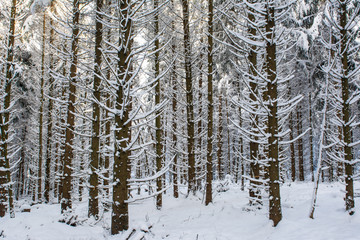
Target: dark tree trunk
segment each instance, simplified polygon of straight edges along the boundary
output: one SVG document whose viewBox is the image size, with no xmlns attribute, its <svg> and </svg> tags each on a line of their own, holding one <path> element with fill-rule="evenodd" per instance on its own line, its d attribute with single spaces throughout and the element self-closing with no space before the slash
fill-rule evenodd
<svg viewBox="0 0 360 240">
<path fill-rule="evenodd" d="M 212 189 L 213 169 L 212 171 L 213 165 L 212 155 L 213 133 L 213 19 L 214 15 L 213 8 L 214 10 L 213 4 L 213 0 L 208 0 L 208 33 L 209 31 L 208 38 L 208 62 L 207 83 L 208 87 L 207 92 L 207 98 L 208 102 L 207 106 L 208 114 L 207 139 L 206 164 L 206 187 L 205 206 L 212 202 Z"/>
<path fill-rule="evenodd" d="M 92 121 L 91 149 L 90 175 L 89 202 L 88 216 L 98 219 L 99 215 L 99 210 L 98 201 L 99 191 L 98 187 L 99 183 L 99 178 L 98 174 L 99 170 L 100 152 L 100 135 L 101 113 L 99 104 L 97 104 L 101 102 L 101 77 L 102 53 L 101 49 L 103 37 L 103 26 L 102 21 L 103 15 L 102 10 L 103 4 L 103 0 L 96 0 L 95 33 L 95 51 L 94 70 L 93 91 L 93 95 L 94 99 L 92 105 L 93 110 Z"/>
<path fill-rule="evenodd" d="M 12 68 L 13 68 L 14 51 L 15 37 L 15 30 L 16 10 L 17 2 L 16 0 L 12 0 L 11 12 L 10 19 L 8 40 L 7 47 L 6 67 L 5 86 L 5 95 L 3 104 L 3 108 L 0 116 L 1 142 L 1 151 L 0 168 L 4 168 L 6 170 L 0 170 L 0 217 L 5 216 L 6 210 L 6 201 L 8 200 L 9 203 L 10 217 L 15 217 L 13 206 L 12 185 L 4 186 L 11 183 L 11 176 L 9 158 L 8 153 L 9 127 L 11 98 L 11 89 L 13 77 L 14 77 Z"/>
<path fill-rule="evenodd" d="M 345 159 L 345 199 L 346 209 L 351 216 L 354 212 L 355 205 L 354 198 L 353 173 L 353 156 L 351 143 L 352 141 L 352 130 L 350 124 L 351 112 L 349 100 L 350 96 L 349 81 L 348 77 L 349 71 L 349 61 L 348 34 L 348 30 L 345 28 L 348 23 L 347 17 L 348 11 L 346 2 L 341 2 L 339 12 L 341 30 L 340 31 L 340 44 L 341 52 L 342 74 L 341 80 L 342 102 L 342 110 L 343 130 L 343 134 Z"/>
<path fill-rule="evenodd" d="M 298 155 L 299 173 L 299 179 L 300 181 L 304 181 L 304 167 L 303 148 L 303 143 L 302 138 L 299 138 L 298 141 Z M 297 134 L 300 135 L 302 134 L 302 111 L 301 107 L 298 107 L 297 114 L 296 113 L 297 121 Z"/>
<path fill-rule="evenodd" d="M 267 85 L 267 100 L 269 103 L 268 107 L 269 109 L 267 127 L 268 127 L 267 131 L 269 135 L 268 140 L 268 148 L 267 155 L 269 167 L 269 218 L 273 221 L 273 225 L 276 226 L 281 221 L 282 217 L 280 195 L 279 172 L 279 142 L 278 131 L 279 127 L 278 122 L 278 109 L 277 104 L 278 98 L 277 73 L 276 50 L 276 45 L 273 40 L 273 34 L 275 30 L 275 2 L 267 3 L 266 9 L 268 13 L 265 15 L 266 21 L 266 37 L 268 40 L 266 43 L 266 56 L 265 60 L 267 77 L 269 81 Z"/>
<path fill-rule="evenodd" d="M 186 101 L 187 123 L 187 132 L 188 138 L 187 142 L 188 160 L 188 193 L 195 193 L 196 187 L 195 164 L 194 137 L 195 139 L 194 118 L 193 88 L 192 69 L 191 45 L 190 32 L 190 24 L 189 5 L 188 0 L 181 0 L 182 5 L 183 17 L 182 15 L 183 21 L 184 50 L 185 66 L 185 71 L 186 93 Z"/>
<path fill-rule="evenodd" d="M 218 125 L 217 144 L 217 152 L 218 166 L 217 164 L 218 170 L 218 179 L 221 180 L 224 178 L 224 169 L 223 164 L 224 166 L 223 159 L 223 154 L 222 150 L 223 146 L 222 138 L 223 128 L 223 123 L 222 102 L 222 91 L 220 85 L 219 88 L 219 95 L 218 99 L 219 103 L 218 108 L 219 115 L 218 116 Z"/>
<path fill-rule="evenodd" d="M 130 177 L 130 155 L 131 153 L 129 148 L 128 150 L 129 139 L 131 139 L 131 132 L 130 128 L 131 122 L 129 118 L 129 112 L 131 108 L 131 100 L 126 94 L 130 89 L 129 82 L 131 78 L 129 70 L 131 68 L 132 32 L 132 22 L 129 11 L 130 5 L 130 0 L 119 2 L 120 23 L 119 36 L 119 43 L 127 43 L 119 46 L 118 52 L 118 56 L 117 70 L 120 81 L 118 81 L 118 88 L 116 91 L 116 95 L 115 108 L 119 113 L 115 115 L 115 146 L 113 172 L 113 190 L 112 209 L 111 234 L 114 235 L 129 228 L 128 197 L 129 193 L 128 180 Z"/>
<path fill-rule="evenodd" d="M 67 104 L 68 104 L 67 113 L 66 125 L 65 138 L 65 150 L 63 160 L 62 192 L 61 211 L 62 213 L 72 208 L 71 194 L 72 184 L 71 186 L 72 176 L 72 162 L 74 155 L 73 143 L 74 137 L 75 115 L 76 90 L 77 68 L 78 61 L 79 35 L 79 24 L 80 12 L 79 8 L 80 2 L 79 0 L 73 0 L 73 16 L 72 23 L 73 27 L 72 32 L 71 55 L 70 75 L 69 84 L 69 92 Z"/>
<path fill-rule="evenodd" d="M 160 105 L 161 95 L 161 91 L 160 70 L 160 50 L 159 29 L 159 13 L 158 9 L 159 5 L 158 0 L 154 0 L 154 9 L 155 13 L 154 20 L 155 20 L 154 25 L 155 30 L 154 35 L 156 36 L 155 43 L 155 55 L 154 59 L 155 69 L 155 79 L 157 78 L 155 89 L 155 105 L 158 106 Z M 162 129 L 161 120 L 162 115 L 161 114 L 162 109 L 156 110 L 155 128 L 156 142 L 155 146 L 156 150 L 156 172 L 160 172 L 162 168 L 163 156 L 163 152 L 162 154 L 163 149 L 162 138 L 163 133 Z M 156 206 L 159 211 L 162 207 L 162 193 L 156 195 Z M 162 176 L 159 176 L 156 180 L 157 192 L 160 192 L 162 189 Z"/>
</svg>

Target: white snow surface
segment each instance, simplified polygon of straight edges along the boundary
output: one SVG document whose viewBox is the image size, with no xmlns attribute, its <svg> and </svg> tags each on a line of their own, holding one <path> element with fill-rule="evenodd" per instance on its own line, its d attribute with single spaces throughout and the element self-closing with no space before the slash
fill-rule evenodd
<svg viewBox="0 0 360 240">
<path fill-rule="evenodd" d="M 231 185 L 227 192 L 215 193 L 214 203 L 206 207 L 201 203 L 202 195 L 185 198 L 183 194 L 178 200 L 169 195 L 164 196 L 163 210 L 156 210 L 154 199 L 150 199 L 130 205 L 130 223 L 131 229 L 137 229 L 130 239 L 140 239 L 144 236 L 146 240 L 176 240 L 180 239 L 187 240 L 245 240 L 249 239 L 268 240 L 303 240 L 351 240 L 360 239 L 360 212 L 350 217 L 344 208 L 343 193 L 344 186 L 338 183 L 331 184 L 327 183 L 320 183 L 317 205 L 314 220 L 308 217 L 311 201 L 311 195 L 314 183 L 286 183 L 281 188 L 283 219 L 276 228 L 272 227 L 272 222 L 267 219 L 267 206 L 260 210 L 248 210 L 248 191 L 241 191 L 238 185 Z M 61 217 L 59 204 L 48 205 L 44 204 L 31 206 L 31 213 L 16 211 L 16 216 L 13 220 L 7 216 L 0 219 L 0 239 L 15 240 L 116 240 L 126 239 L 127 233 L 111 236 L 109 231 L 110 223 L 110 213 L 105 213 L 100 221 L 88 220 L 78 227 L 72 227 L 58 221 Z M 88 202 L 74 202 L 75 211 L 80 219 L 86 219 Z M 355 211 L 360 211 L 358 206 Z"/>
</svg>

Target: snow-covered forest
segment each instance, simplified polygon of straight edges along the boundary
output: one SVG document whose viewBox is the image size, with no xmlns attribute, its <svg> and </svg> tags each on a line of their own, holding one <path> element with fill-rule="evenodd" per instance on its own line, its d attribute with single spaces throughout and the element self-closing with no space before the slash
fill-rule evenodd
<svg viewBox="0 0 360 240">
<path fill-rule="evenodd" d="M 127 240 L 194 239 L 232 239 L 360 239 L 357 199 L 360 195 L 360 9 L 360 0 L 0 0 L 0 240 L 81 240 L 120 239 Z"/>
</svg>

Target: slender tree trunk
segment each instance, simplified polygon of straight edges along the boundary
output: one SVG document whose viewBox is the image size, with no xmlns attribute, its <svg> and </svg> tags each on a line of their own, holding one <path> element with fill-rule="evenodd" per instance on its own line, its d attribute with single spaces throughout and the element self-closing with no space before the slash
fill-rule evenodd
<svg viewBox="0 0 360 240">
<path fill-rule="evenodd" d="M 218 120 L 218 129 L 217 144 L 218 150 L 217 148 L 218 167 L 218 179 L 221 180 L 224 178 L 224 173 L 223 164 L 224 166 L 223 160 L 222 143 L 223 145 L 222 139 L 223 127 L 222 104 L 222 95 L 221 86 L 219 86 L 219 96 L 218 100 L 219 102 L 218 113 L 219 111 Z"/>
<path fill-rule="evenodd" d="M 73 143 L 74 137 L 75 115 L 76 88 L 77 68 L 78 61 L 79 35 L 79 24 L 80 12 L 79 8 L 80 2 L 79 0 L 73 0 L 73 16 L 72 23 L 73 27 L 72 32 L 71 55 L 70 75 L 69 84 L 69 92 L 67 104 L 68 104 L 67 113 L 66 125 L 65 138 L 65 150 L 63 160 L 63 165 L 62 192 L 61 211 L 62 213 L 72 208 L 71 194 L 72 168 L 72 162 L 74 155 Z"/>
<path fill-rule="evenodd" d="M 110 158 L 109 153 L 105 154 L 104 165 L 105 170 L 104 175 L 104 183 L 103 183 L 106 190 L 106 196 L 109 197 L 110 195 L 110 191 L 109 176 Z M 105 142 L 105 146 L 106 146 L 110 148 L 111 140 L 111 120 L 109 120 L 109 113 L 110 112 L 106 111 L 105 116 L 106 121 L 105 126 L 105 135 L 106 137 Z M 106 93 L 106 104 L 107 108 L 111 108 L 112 106 L 112 102 L 110 93 Z M 108 28 L 107 31 L 106 36 L 107 42 L 111 42 L 111 38 L 112 34 L 111 28 Z M 106 79 L 109 81 L 111 78 L 111 70 L 108 68 L 106 72 Z M 106 5 L 110 6 L 112 0 L 107 0 Z M 107 62 L 111 62 L 109 58 L 107 58 Z M 109 9 L 109 13 L 111 16 L 111 9 Z"/>
<path fill-rule="evenodd" d="M 159 29 L 159 13 L 158 9 L 159 5 L 158 0 L 154 0 L 154 9 L 155 13 L 154 20 L 155 20 L 154 25 L 155 30 L 154 35 L 156 36 L 155 43 L 155 55 L 154 59 L 155 67 L 155 79 L 157 79 L 155 87 L 155 105 L 160 106 L 161 92 L 160 69 L 160 50 Z M 162 168 L 163 154 L 162 152 L 163 148 L 162 139 L 163 131 L 162 133 L 161 118 L 162 118 L 161 109 L 156 111 L 155 127 L 156 129 L 156 138 L 155 142 L 156 142 L 155 146 L 156 150 L 156 172 L 160 172 Z M 156 195 L 156 206 L 159 211 L 162 207 L 162 193 Z M 162 176 L 159 176 L 156 180 L 157 192 L 160 192 L 162 189 Z"/>
<path fill-rule="evenodd" d="M 86 160 L 85 160 L 87 156 L 85 151 L 82 151 L 79 155 L 78 161 L 79 166 L 78 187 L 78 198 L 79 202 L 82 202 L 83 198 L 83 194 L 84 184 L 85 186 L 87 185 L 83 183 L 85 182 L 86 184 L 86 180 L 84 182 L 84 178 L 87 179 L 89 177 L 87 176 L 83 177 L 84 173 L 84 165 Z M 79 126 L 80 132 L 81 132 L 85 134 L 86 130 L 86 125 L 85 127 L 86 121 L 86 120 L 83 116 L 82 121 L 80 127 Z M 88 145 L 87 139 L 83 138 L 81 138 L 80 141 L 81 147 L 82 149 L 86 149 Z M 86 90 L 83 94 L 83 98 L 85 99 L 88 99 Z M 88 215 L 89 217 L 93 215 Z M 94 218 L 96 219 L 95 215 Z"/>
<path fill-rule="evenodd" d="M 299 179 L 300 181 L 304 181 L 304 167 L 303 148 L 303 143 L 302 138 L 299 138 L 298 141 L 298 153 L 299 175 Z M 302 133 L 302 111 L 301 107 L 298 107 L 297 114 L 296 113 L 297 121 L 297 135 L 301 135 Z"/>
<path fill-rule="evenodd" d="M 338 161 L 337 164 L 337 177 L 343 176 L 344 172 L 344 162 Z M 344 141 L 343 140 L 343 130 L 342 126 L 338 126 L 338 130 L 337 128 L 338 133 L 338 137 L 340 142 Z M 344 148 L 341 146 L 336 146 L 336 151 L 340 152 L 340 153 L 344 152 Z M 338 109 L 337 116 L 340 120 L 342 117 L 341 109 L 340 112 Z"/>
<path fill-rule="evenodd" d="M 61 203 L 61 201 L 63 194 L 63 177 L 64 161 L 65 143 L 64 145 L 65 140 L 63 136 L 65 136 L 66 128 L 65 124 L 66 108 L 65 104 L 59 108 L 60 114 L 60 126 L 59 124 L 60 132 L 59 141 L 58 141 L 56 149 L 58 149 L 58 156 L 56 165 L 58 169 L 55 169 L 55 172 L 58 173 L 59 177 L 58 184 L 57 182 L 58 188 L 58 202 Z M 64 102 L 66 98 L 66 88 L 62 82 L 61 89 L 62 87 L 61 98 Z M 63 76 L 66 76 L 66 63 L 65 61 L 63 68 Z"/>
<path fill-rule="evenodd" d="M 205 205 L 208 205 L 212 200 L 212 190 L 213 168 L 213 161 L 212 157 L 213 143 L 213 23 L 214 11 L 213 0 L 208 0 L 208 61 L 207 84 L 207 98 L 208 102 L 207 106 L 208 114 L 207 138 L 206 165 L 206 190 Z"/>
<path fill-rule="evenodd" d="M 178 188 L 178 168 L 177 141 L 177 110 L 177 85 L 176 68 L 176 64 L 174 63 L 172 67 L 171 77 L 172 81 L 172 86 L 173 90 L 172 97 L 172 110 L 173 116 L 172 120 L 173 140 L 174 155 L 173 172 L 173 194 L 174 198 L 178 198 L 179 197 Z M 177 41 L 173 40 L 172 45 L 172 56 L 174 56 L 175 58 L 176 52 L 176 42 Z M 172 32 L 175 32 L 175 23 L 176 22 L 172 21 Z M 171 2 L 174 8 L 173 0 Z"/>
<path fill-rule="evenodd" d="M 309 113 L 309 118 L 310 132 L 309 136 L 310 152 L 310 165 L 312 181 L 313 183 L 315 180 L 315 175 L 314 170 L 315 172 L 314 165 L 314 159 L 313 140 L 313 127 L 312 123 L 313 119 L 312 106 L 312 97 L 311 95 L 312 93 L 310 89 L 308 95 Z M 309 87 L 311 90 L 311 85 L 310 78 L 309 79 Z"/>
<path fill-rule="evenodd" d="M 293 182 L 296 180 L 296 170 L 295 153 L 295 146 L 294 142 L 292 142 L 290 143 L 290 147 L 291 169 L 291 178 Z M 294 138 L 294 130 L 292 114 L 291 112 L 289 115 L 289 119 L 290 137 L 290 141 L 294 141 L 293 140 Z"/>
<path fill-rule="evenodd" d="M 11 98 L 11 88 L 13 77 L 13 67 L 15 36 L 15 30 L 16 10 L 17 2 L 16 0 L 12 0 L 11 12 L 10 19 L 9 30 L 7 40 L 8 40 L 7 45 L 6 70 L 5 83 L 5 94 L 2 111 L 0 117 L 1 143 L 1 151 L 0 168 L 3 168 L 5 170 L 0 170 L 0 217 L 5 216 L 6 210 L 6 205 L 5 203 L 8 199 L 9 205 L 10 217 L 15 217 L 13 206 L 13 197 L 11 181 L 11 176 L 9 158 L 8 154 L 9 128 Z M 8 184 L 8 186 L 4 185 Z"/>
<path fill-rule="evenodd" d="M 195 133 L 194 124 L 194 113 L 193 94 L 193 90 L 192 83 L 193 85 L 192 72 L 191 46 L 190 31 L 190 21 L 189 5 L 188 0 L 181 0 L 182 4 L 183 17 L 184 47 L 185 66 L 186 96 L 186 100 L 187 122 L 187 132 L 188 138 L 187 142 L 188 152 L 188 193 L 195 193 L 196 187 L 195 164 L 194 139 Z"/>
<path fill-rule="evenodd" d="M 254 136 L 250 141 L 250 168 L 251 176 L 249 192 L 250 201 L 250 205 L 260 203 L 261 198 L 259 188 L 258 190 L 259 184 L 260 173 L 259 156 L 259 150 L 258 137 Z M 256 82 L 258 62 L 257 64 L 257 46 L 252 45 L 248 56 L 249 68 L 249 72 L 253 79 L 251 79 L 250 84 L 251 91 L 250 94 L 250 98 L 252 102 L 258 102 L 256 95 L 258 92 L 258 87 Z M 251 129 L 256 130 L 259 125 L 259 118 L 256 114 L 252 114 Z M 256 30 L 250 23 L 248 27 L 248 31 L 250 38 L 256 41 Z M 251 7 L 248 11 L 248 17 L 250 22 L 255 22 L 255 16 Z M 255 3 L 255 1 L 252 2 Z"/>
<path fill-rule="evenodd" d="M 349 71 L 349 61 L 348 56 L 349 52 L 348 45 L 348 31 L 346 27 L 348 23 L 347 16 L 348 12 L 347 7 L 347 2 L 339 2 L 340 6 L 339 13 L 341 30 L 340 31 L 340 40 L 342 71 L 341 83 L 342 97 L 342 109 L 343 131 L 344 146 L 345 160 L 345 199 L 346 209 L 350 215 L 354 214 L 355 206 L 354 198 L 353 175 L 353 156 L 351 143 L 352 141 L 352 130 L 350 125 L 351 111 L 349 102 L 350 96 L 349 81 L 348 77 Z"/>
<path fill-rule="evenodd" d="M 60 133 L 58 139 L 57 145 L 56 147 L 58 154 L 56 161 L 56 164 L 55 171 L 58 175 L 58 180 L 56 184 L 57 185 L 56 189 L 58 189 L 58 202 L 61 203 L 61 201 L 63 194 L 63 171 L 64 167 L 65 137 L 66 129 L 65 120 L 67 108 L 66 110 L 66 104 L 61 104 L 59 107 L 59 117 L 60 119 L 58 127 L 60 129 Z M 66 102 L 66 90 L 65 81 L 63 78 L 63 80 L 60 85 L 61 89 L 61 93 L 60 97 L 63 102 Z M 62 72 L 62 76 L 65 78 L 67 74 L 67 61 L 63 61 Z M 63 43 L 63 49 L 62 49 L 65 53 L 67 45 L 67 40 L 65 39 Z"/>
<path fill-rule="evenodd" d="M 47 124 L 47 134 L 46 151 L 45 174 L 45 182 L 44 197 L 47 204 L 50 200 L 50 192 L 51 188 L 50 184 L 51 180 L 51 170 L 52 148 L 52 144 L 53 132 L 52 134 L 53 122 L 52 114 L 53 108 L 53 102 L 52 98 L 54 94 L 53 90 L 54 86 L 54 80 L 51 74 L 54 69 L 54 57 L 51 51 L 49 55 L 50 60 L 49 65 L 50 74 L 49 79 L 49 95 L 50 97 L 48 101 Z M 52 18 L 49 18 L 50 29 L 50 33 L 49 44 L 51 47 L 54 43 L 54 35 L 53 22 Z M 50 11 L 54 14 L 54 3 L 55 2 L 51 1 L 50 6 Z"/>
<path fill-rule="evenodd" d="M 44 102 L 44 93 L 45 71 L 45 49 L 46 27 L 46 11 L 44 11 L 43 16 L 43 26 L 42 45 L 41 66 L 41 70 L 40 91 L 40 98 L 39 119 L 39 149 L 38 162 L 37 191 L 37 197 L 39 202 L 43 201 L 42 200 L 42 175 L 43 153 L 43 118 L 44 112 L 43 114 Z"/>
<path fill-rule="evenodd" d="M 244 191 L 245 187 L 245 180 L 244 176 L 245 172 L 244 160 L 243 156 L 244 152 L 244 144 L 243 139 L 239 133 L 240 154 L 239 161 L 240 166 L 240 170 L 237 171 L 241 171 L 241 191 Z M 242 127 L 243 125 L 242 113 L 242 109 L 240 107 L 239 110 L 239 126 Z"/>
<path fill-rule="evenodd" d="M 230 125 L 229 109 L 228 100 L 228 95 L 226 92 L 225 99 L 225 103 L 226 119 L 227 137 L 227 171 L 226 173 L 231 175 L 235 172 L 231 171 L 233 170 L 233 165 L 231 159 L 231 145 L 230 138 L 231 140 Z"/>
<path fill-rule="evenodd" d="M 100 148 L 100 135 L 101 113 L 99 104 L 101 101 L 101 77 L 102 53 L 101 48 L 103 37 L 102 10 L 103 0 L 96 0 L 95 33 L 95 53 L 94 70 L 93 91 L 93 95 L 94 99 L 92 105 L 93 110 L 92 121 L 91 153 L 91 157 L 90 168 L 91 172 L 90 176 L 89 199 L 89 207 L 88 216 L 98 219 L 99 210 L 98 206 L 99 186 L 99 170 Z"/>
<path fill-rule="evenodd" d="M 203 96 L 202 92 L 203 84 L 203 76 L 202 71 L 203 67 L 201 62 L 200 67 L 199 65 L 200 72 L 198 84 L 198 92 L 199 90 L 198 102 L 199 106 L 198 111 L 197 134 L 197 153 L 198 157 L 196 163 L 197 167 L 196 168 L 196 175 L 200 176 L 201 175 L 202 165 L 201 160 L 202 162 L 202 129 L 203 131 L 202 124 L 202 110 L 203 112 L 202 105 L 202 101 Z M 201 189 L 201 183 L 202 179 L 198 178 L 196 182 L 196 189 L 199 190 Z M 204 54 L 200 53 L 200 59 L 203 59 L 203 55 Z M 201 37 L 200 44 L 203 44 L 203 40 Z"/>
<path fill-rule="evenodd" d="M 276 46 L 273 40 L 273 34 L 275 30 L 275 3 L 273 2 L 267 4 L 267 13 L 265 17 L 266 21 L 266 37 L 268 40 L 266 43 L 266 56 L 265 60 L 267 77 L 269 81 L 267 85 L 267 99 L 269 103 L 268 107 L 269 109 L 267 126 L 269 135 L 268 140 L 268 148 L 267 155 L 269 167 L 269 217 L 273 222 L 274 227 L 281 221 L 282 217 L 280 196 L 279 173 L 279 142 L 278 131 L 279 127 L 278 122 L 278 110 L 277 103 L 278 99 L 277 78 Z"/>
<path fill-rule="evenodd" d="M 20 199 L 18 198 L 22 196 L 23 196 L 24 192 L 25 185 L 24 183 L 26 178 L 24 177 L 26 176 L 25 171 L 26 173 L 25 166 L 25 154 L 24 143 L 25 138 L 26 126 L 23 128 L 25 129 L 23 135 L 22 141 L 23 143 L 21 148 L 20 153 L 21 160 L 19 164 L 19 171 L 18 175 L 17 194 L 16 200 Z"/>
</svg>

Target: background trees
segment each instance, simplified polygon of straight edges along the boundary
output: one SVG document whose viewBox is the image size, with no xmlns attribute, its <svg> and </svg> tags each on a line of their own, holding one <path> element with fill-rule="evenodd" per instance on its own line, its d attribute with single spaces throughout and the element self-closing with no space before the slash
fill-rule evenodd
<svg viewBox="0 0 360 240">
<path fill-rule="evenodd" d="M 1 36 L 0 60 L 2 96 L 0 183 L 0 216 L 12 207 L 12 187 L 16 199 L 31 198 L 34 203 L 60 201 L 65 223 L 73 224 L 72 202 L 89 200 L 88 216 L 100 219 L 103 212 L 112 211 L 112 235 L 129 228 L 129 203 L 156 196 L 156 206 L 160 210 L 163 204 L 162 197 L 169 188 L 176 199 L 190 194 L 204 200 L 205 205 L 212 203 L 214 191 L 222 191 L 226 181 L 234 181 L 249 191 L 249 208 L 267 208 L 275 227 L 282 218 L 280 189 L 283 182 L 315 180 L 314 171 L 318 170 L 326 181 L 344 181 L 346 192 L 346 209 L 353 214 L 354 202 L 353 180 L 357 174 L 358 142 L 358 34 L 358 20 L 359 6 L 356 1 L 302 1 L 296 2 L 249 0 L 245 1 L 135 0 L 115 1 L 111 0 L 75 1 L 57 1 L 7 2 L 0 19 Z M 329 81 L 328 107 L 324 130 L 320 126 L 324 101 L 323 90 L 326 77 Z M 324 145 L 319 151 L 319 135 L 325 130 Z M 320 160 L 314 156 L 324 156 L 323 166 L 315 167 Z M 23 33 L 19 38 L 15 37 L 17 31 Z"/>
</svg>

